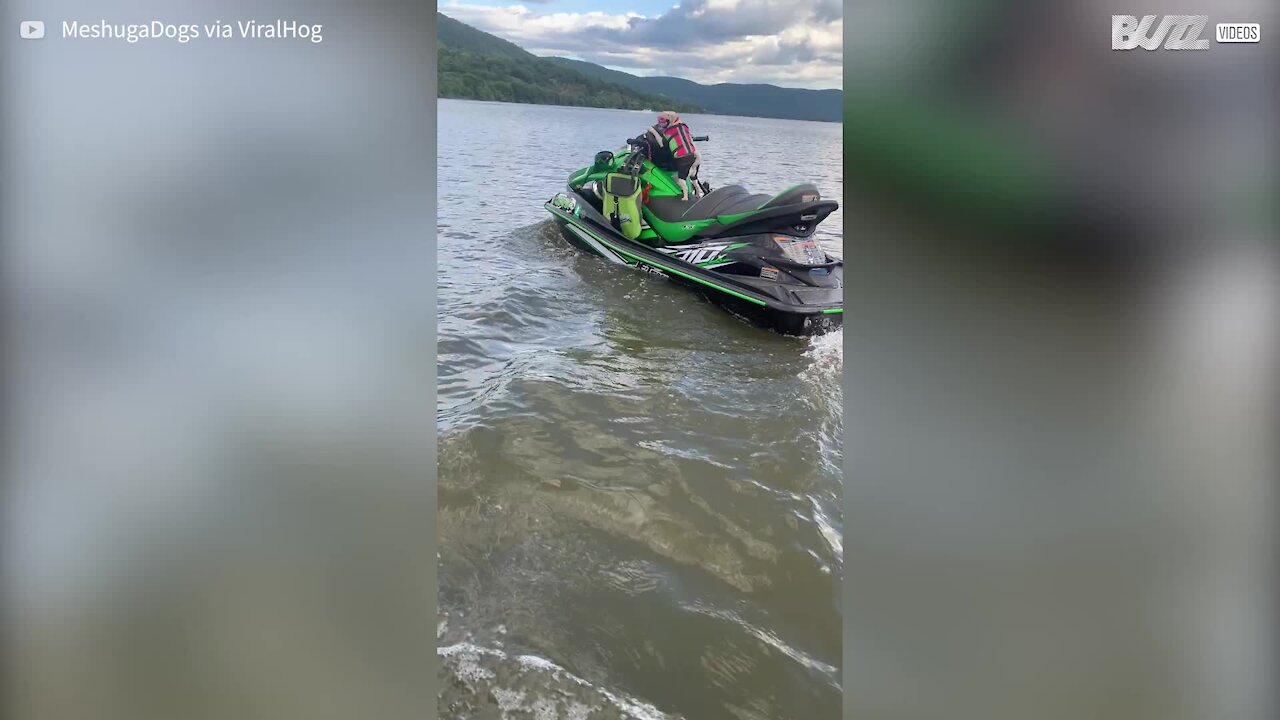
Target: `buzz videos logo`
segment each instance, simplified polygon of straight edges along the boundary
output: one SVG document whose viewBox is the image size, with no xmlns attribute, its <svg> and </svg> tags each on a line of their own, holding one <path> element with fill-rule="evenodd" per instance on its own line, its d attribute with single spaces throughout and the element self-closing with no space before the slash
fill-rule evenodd
<svg viewBox="0 0 1280 720">
<path fill-rule="evenodd" d="M 1160 49 L 1201 51 L 1210 49 L 1210 40 L 1202 36 L 1208 23 L 1208 15 L 1146 15 L 1140 18 L 1132 15 L 1112 15 L 1112 50 L 1132 50 L 1140 48 L 1149 51 Z M 1256 23 L 1221 23 L 1216 26 L 1216 40 L 1220 43 L 1256 43 L 1260 41 L 1260 26 Z"/>
<path fill-rule="evenodd" d="M 1210 45 L 1209 40 L 1200 37 L 1208 21 L 1208 15 L 1165 15 L 1152 34 L 1151 29 L 1157 19 L 1156 15 L 1147 15 L 1140 19 L 1131 15 L 1112 15 L 1112 50 L 1132 50 L 1140 47 L 1145 50 L 1157 50 L 1162 44 L 1166 50 L 1208 50 Z"/>
</svg>

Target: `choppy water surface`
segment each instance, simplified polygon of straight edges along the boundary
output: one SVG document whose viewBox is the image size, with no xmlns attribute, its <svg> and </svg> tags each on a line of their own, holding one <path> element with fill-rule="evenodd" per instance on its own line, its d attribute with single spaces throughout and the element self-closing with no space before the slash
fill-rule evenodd
<svg viewBox="0 0 1280 720">
<path fill-rule="evenodd" d="M 541 207 L 599 149 L 614 149 L 652 123 L 651 113 L 441 100 L 439 112 L 439 453 L 441 717 L 528 717 L 837 718 L 840 710 L 841 426 L 841 333 L 814 339 L 785 338 L 747 325 L 668 281 L 609 264 L 567 246 Z M 762 193 L 811 179 L 831 198 L 842 194 L 840 126 L 833 124 L 690 115 L 693 133 L 706 135 L 703 176 L 715 186 L 736 181 Z M 837 253 L 843 241 L 840 211 L 820 226 L 820 240 Z"/>
</svg>

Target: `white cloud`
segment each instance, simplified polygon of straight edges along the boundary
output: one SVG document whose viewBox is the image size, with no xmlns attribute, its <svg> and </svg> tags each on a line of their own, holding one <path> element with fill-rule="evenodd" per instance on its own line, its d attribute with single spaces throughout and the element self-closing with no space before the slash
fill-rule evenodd
<svg viewBox="0 0 1280 720">
<path fill-rule="evenodd" d="M 460 3 L 447 3 L 440 6 L 440 11 L 453 18 L 490 33 L 513 37 L 530 38 L 547 38 L 560 34 L 576 32 L 588 28 L 606 28 L 618 30 L 627 30 L 631 18 L 644 17 L 634 13 L 614 14 L 599 12 L 577 13 L 543 13 L 532 11 L 523 5 L 499 6 L 479 5 Z"/>
<path fill-rule="evenodd" d="M 521 5 L 493 6 L 453 2 L 439 6 L 442 13 L 519 45 L 534 54 L 567 56 L 616 67 L 641 75 L 673 75 L 705 83 L 728 82 L 766 82 L 785 86 L 819 88 L 842 87 L 843 26 L 839 7 L 826 0 L 685 0 L 661 15 L 649 17 L 636 13 L 568 12 L 540 12 Z"/>
</svg>

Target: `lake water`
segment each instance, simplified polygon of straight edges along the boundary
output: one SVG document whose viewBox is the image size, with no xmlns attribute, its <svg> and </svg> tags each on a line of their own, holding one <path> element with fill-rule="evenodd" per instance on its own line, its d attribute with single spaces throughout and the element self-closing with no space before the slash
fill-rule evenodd
<svg viewBox="0 0 1280 720">
<path fill-rule="evenodd" d="M 441 717 L 836 718 L 841 709 L 842 417 L 842 332 L 812 339 L 787 338 L 747 325 L 677 285 L 582 254 L 561 239 L 541 205 L 599 150 L 615 150 L 652 123 L 654 113 L 442 100 L 439 106 L 439 639 L 442 673 Z M 685 118 L 702 142 L 703 178 L 715 186 L 736 182 L 755 192 L 775 192 L 797 182 L 814 181 L 828 198 L 842 196 L 841 129 L 838 124 L 692 115 Z M 842 214 L 838 210 L 819 227 L 818 237 L 834 255 L 842 252 Z"/>
</svg>

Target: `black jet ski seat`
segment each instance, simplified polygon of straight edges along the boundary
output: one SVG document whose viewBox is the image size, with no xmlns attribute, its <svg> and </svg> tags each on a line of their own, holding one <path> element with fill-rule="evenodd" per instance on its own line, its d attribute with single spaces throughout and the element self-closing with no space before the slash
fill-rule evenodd
<svg viewBox="0 0 1280 720">
<path fill-rule="evenodd" d="M 752 194 L 740 185 L 723 186 L 702 197 L 692 201 L 683 201 L 678 198 L 666 197 L 650 197 L 647 207 L 660 219 L 667 222 L 689 221 L 713 219 L 719 216 L 743 213 L 767 208 L 816 200 L 820 196 L 815 185 L 801 184 L 772 197 L 764 194 Z"/>
</svg>

